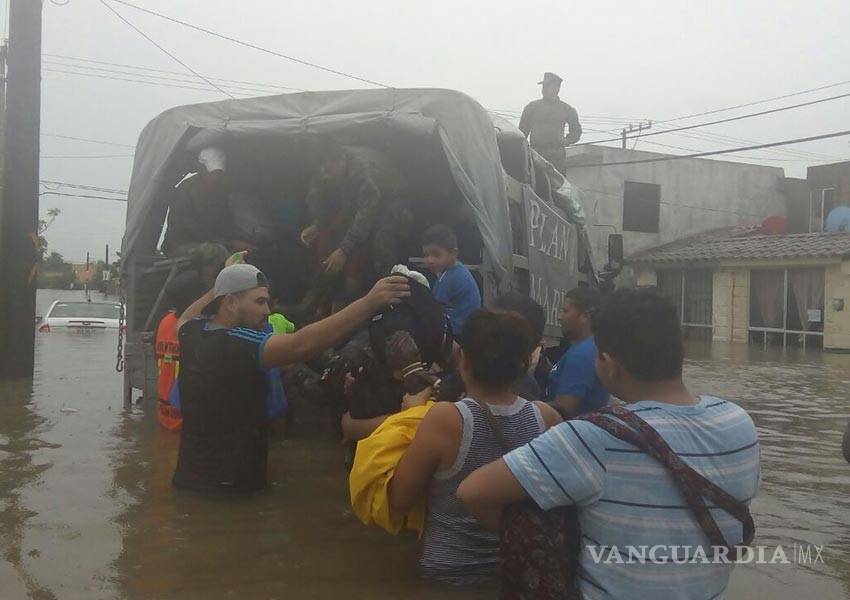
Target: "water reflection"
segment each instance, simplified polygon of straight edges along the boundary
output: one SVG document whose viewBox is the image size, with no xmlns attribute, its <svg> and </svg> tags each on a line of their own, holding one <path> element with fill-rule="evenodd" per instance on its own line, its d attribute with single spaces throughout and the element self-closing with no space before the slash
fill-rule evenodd
<svg viewBox="0 0 850 600">
<path fill-rule="evenodd" d="M 270 454 L 269 491 L 246 498 L 209 498 L 171 491 L 170 479 L 176 459 L 177 436 L 158 427 L 150 407 L 122 411 L 121 379 L 113 370 L 116 338 L 113 331 L 90 336 L 51 333 L 38 335 L 36 384 L 0 387 L 0 598 L 78 598 L 177 599 L 261 598 L 370 599 L 399 598 L 470 599 L 496 597 L 491 591 L 462 592 L 426 586 L 416 575 L 417 543 L 412 537 L 395 537 L 362 526 L 351 514 L 339 445 L 331 439 L 275 439 Z M 740 346 L 691 344 L 685 375 L 694 391 L 722 396 L 742 404 L 754 416 L 762 439 L 763 489 L 754 506 L 759 544 L 826 543 L 825 566 L 772 565 L 739 567 L 733 578 L 730 598 L 797 599 L 803 595 L 825 599 L 850 597 L 850 497 L 850 467 L 840 456 L 841 435 L 848 415 L 847 399 L 850 382 L 850 357 L 816 353 L 785 354 Z M 40 304 L 56 298 L 40 294 Z"/>
<path fill-rule="evenodd" d="M 850 468 L 841 455 L 841 437 L 850 412 L 847 400 L 850 383 L 850 356 L 816 352 L 768 350 L 740 345 L 701 344 L 689 346 L 686 377 L 693 390 L 728 398 L 744 406 L 756 421 L 761 441 L 763 481 L 761 491 L 752 508 L 758 529 L 756 544 L 769 546 L 824 545 L 824 564 L 743 566 L 733 580 L 733 590 L 747 590 L 740 597 L 759 597 L 771 590 L 771 597 L 796 598 L 804 594 L 832 598 L 850 598 L 850 547 L 848 543 L 850 520 Z M 754 596 L 756 587 L 762 590 Z"/>
</svg>

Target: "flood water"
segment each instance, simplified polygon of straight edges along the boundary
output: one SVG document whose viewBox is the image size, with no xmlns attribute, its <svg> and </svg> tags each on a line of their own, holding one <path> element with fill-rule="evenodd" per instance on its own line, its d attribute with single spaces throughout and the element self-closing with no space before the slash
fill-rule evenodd
<svg viewBox="0 0 850 600">
<path fill-rule="evenodd" d="M 394 537 L 361 525 L 350 511 L 340 445 L 331 439 L 275 439 L 269 456 L 269 491 L 244 499 L 212 499 L 174 492 L 169 488 L 179 437 L 158 427 L 150 404 L 123 411 L 121 376 L 114 371 L 117 331 L 84 335 L 54 332 L 36 335 L 36 376 L 31 385 L 0 383 L 0 599 L 167 599 L 285 598 L 300 599 L 491 598 L 494 594 L 428 587 L 416 576 L 417 540 Z M 792 547 L 794 543 L 823 545 L 823 563 L 812 565 L 783 564 L 738 566 L 727 597 L 778 600 L 850 599 L 850 467 L 840 455 L 841 436 L 850 412 L 850 355 L 783 353 L 778 351 L 717 344 L 690 346 L 685 375 L 693 391 L 721 396 L 743 405 L 755 419 L 761 437 L 763 486 L 752 508 L 757 527 L 756 545 Z M 81 292 L 39 291 L 39 315 L 56 299 L 81 298 Z"/>
</svg>

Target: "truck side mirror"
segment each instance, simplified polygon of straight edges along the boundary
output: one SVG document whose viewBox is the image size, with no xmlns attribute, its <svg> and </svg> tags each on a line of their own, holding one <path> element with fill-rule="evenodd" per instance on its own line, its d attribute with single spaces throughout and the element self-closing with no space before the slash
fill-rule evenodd
<svg viewBox="0 0 850 600">
<path fill-rule="evenodd" d="M 613 268 L 621 266 L 623 263 L 624 257 L 623 238 L 622 234 L 610 234 L 608 237 L 608 258 L 607 262 L 608 268 Z"/>
</svg>

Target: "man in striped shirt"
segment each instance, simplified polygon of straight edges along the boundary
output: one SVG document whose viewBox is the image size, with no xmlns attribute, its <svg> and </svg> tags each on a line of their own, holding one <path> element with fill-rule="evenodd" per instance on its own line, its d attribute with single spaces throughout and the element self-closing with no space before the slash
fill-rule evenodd
<svg viewBox="0 0 850 600">
<path fill-rule="evenodd" d="M 471 512 L 487 526 L 498 527 L 503 507 L 531 496 L 542 509 L 577 504 L 582 536 L 578 586 L 583 598 L 592 600 L 625 599 L 672 599 L 715 600 L 724 598 L 732 568 L 730 561 L 714 560 L 715 553 L 667 469 L 652 457 L 586 421 L 567 421 L 500 459 L 474 472 L 461 485 L 457 494 Z M 692 396 L 681 378 L 684 350 L 675 306 L 651 289 L 614 291 L 594 313 L 592 324 L 598 350 L 597 371 L 605 387 L 654 428 L 684 462 L 740 501 L 748 503 L 755 495 L 760 481 L 759 448 L 755 426 L 745 411 L 731 402 L 708 396 Z M 742 543 L 742 524 L 725 511 L 706 502 L 728 545 Z"/>
<path fill-rule="evenodd" d="M 389 277 L 379 280 L 368 294 L 333 315 L 290 334 L 264 333 L 269 315 L 269 283 L 264 274 L 252 265 L 237 261 L 238 254 L 228 259 L 227 265 L 217 276 L 214 288 L 190 305 L 182 314 L 177 324 L 181 356 L 181 370 L 178 383 L 182 406 L 183 426 L 176 470 L 172 482 L 174 487 L 201 492 L 249 492 L 261 489 L 267 484 L 268 426 L 267 405 L 268 369 L 309 360 L 341 341 L 374 314 L 411 294 L 405 277 Z"/>
</svg>

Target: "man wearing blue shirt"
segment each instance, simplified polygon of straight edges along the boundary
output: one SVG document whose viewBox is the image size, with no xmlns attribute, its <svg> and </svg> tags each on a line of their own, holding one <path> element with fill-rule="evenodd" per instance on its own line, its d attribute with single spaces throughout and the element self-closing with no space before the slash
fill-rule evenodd
<svg viewBox="0 0 850 600">
<path fill-rule="evenodd" d="M 428 268 L 437 278 L 432 287 L 433 297 L 445 305 L 453 333 L 456 337 L 461 338 L 463 326 L 470 314 L 481 307 L 480 291 L 477 284 L 468 268 L 458 260 L 458 241 L 455 233 L 448 225 L 438 224 L 427 229 L 422 237 L 423 254 Z"/>
<path fill-rule="evenodd" d="M 579 287 L 567 292 L 561 309 L 560 320 L 563 333 L 569 340 L 571 345 L 551 371 L 547 391 L 547 400 L 566 419 L 599 409 L 608 404 L 610 396 L 597 376 L 595 366 L 597 350 L 591 330 L 591 315 L 598 302 L 598 292 L 588 287 Z"/>
</svg>

